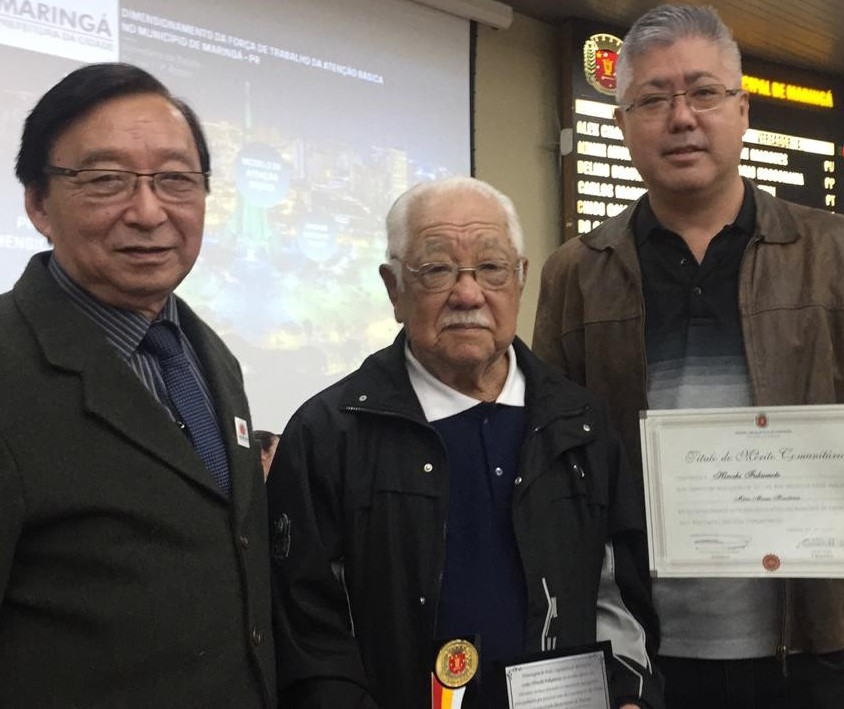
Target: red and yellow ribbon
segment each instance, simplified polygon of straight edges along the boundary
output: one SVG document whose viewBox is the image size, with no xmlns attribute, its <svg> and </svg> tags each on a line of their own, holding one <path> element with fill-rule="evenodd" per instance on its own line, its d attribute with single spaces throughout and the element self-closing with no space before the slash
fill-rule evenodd
<svg viewBox="0 0 844 709">
<path fill-rule="evenodd" d="M 441 684 L 434 673 L 431 673 L 431 681 L 432 709 L 460 709 L 466 689 L 466 687 L 451 689 Z"/>
</svg>

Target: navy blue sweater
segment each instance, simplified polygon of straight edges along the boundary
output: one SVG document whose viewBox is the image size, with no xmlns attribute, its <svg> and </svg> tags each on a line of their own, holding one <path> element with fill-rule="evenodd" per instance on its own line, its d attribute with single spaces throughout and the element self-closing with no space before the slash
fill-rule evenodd
<svg viewBox="0 0 844 709">
<path fill-rule="evenodd" d="M 526 589 L 522 566 L 513 531 L 511 509 L 514 481 L 518 474 L 518 455 L 524 437 L 525 417 L 524 408 L 481 402 L 476 407 L 431 423 L 440 434 L 447 450 L 449 475 L 449 500 L 445 563 L 438 613 L 437 635 L 442 639 L 480 637 L 480 683 L 489 686 L 491 681 L 483 682 L 484 676 L 490 674 L 492 661 L 518 656 L 523 652 L 526 612 Z"/>
</svg>

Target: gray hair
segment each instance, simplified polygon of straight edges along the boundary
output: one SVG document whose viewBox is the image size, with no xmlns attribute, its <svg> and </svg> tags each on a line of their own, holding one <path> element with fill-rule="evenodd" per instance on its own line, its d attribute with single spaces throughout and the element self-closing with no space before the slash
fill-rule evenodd
<svg viewBox="0 0 844 709">
<path fill-rule="evenodd" d="M 405 257 L 411 237 L 410 230 L 411 217 L 414 209 L 421 200 L 429 196 L 446 194 L 451 192 L 468 191 L 493 199 L 502 209 L 505 215 L 508 236 L 519 258 L 524 256 L 524 238 L 522 226 L 512 200 L 503 193 L 488 183 L 475 178 L 464 176 L 453 176 L 422 182 L 412 187 L 401 195 L 393 204 L 386 217 L 387 241 L 386 257 L 388 266 L 393 272 L 397 280 L 398 287 L 402 289 L 402 271 L 398 261 Z M 519 269 L 520 282 L 523 278 L 523 269 Z"/>
<path fill-rule="evenodd" d="M 701 38 L 709 40 L 718 46 L 728 66 L 735 71 L 735 80 L 740 81 L 742 74 L 740 52 L 730 30 L 723 22 L 715 9 L 711 6 L 661 5 L 642 15 L 633 25 L 623 40 L 616 67 L 616 101 L 623 105 L 625 95 L 633 80 L 632 62 L 655 47 L 667 47 L 684 38 Z"/>
</svg>

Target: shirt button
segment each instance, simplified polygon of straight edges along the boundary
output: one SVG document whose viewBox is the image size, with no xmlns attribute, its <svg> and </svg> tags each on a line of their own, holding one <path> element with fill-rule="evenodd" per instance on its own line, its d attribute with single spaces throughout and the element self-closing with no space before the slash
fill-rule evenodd
<svg viewBox="0 0 844 709">
<path fill-rule="evenodd" d="M 587 433 L 591 432 L 592 429 L 591 424 L 586 423 L 582 425 L 582 430 Z"/>
<path fill-rule="evenodd" d="M 240 535 L 239 538 L 239 542 L 241 546 L 243 549 L 247 549 L 249 545 L 249 540 L 247 536 L 245 535 Z"/>
<path fill-rule="evenodd" d="M 366 401 L 368 397 L 364 394 L 359 396 L 358 399 L 359 402 L 364 402 Z"/>
<path fill-rule="evenodd" d="M 263 636 L 261 632 L 257 628 L 253 628 L 251 632 L 251 641 L 254 646 L 260 645 L 263 641 Z"/>
<path fill-rule="evenodd" d="M 702 291 L 702 289 L 698 286 L 692 288 L 691 292 L 695 295 L 701 295 Z"/>
<path fill-rule="evenodd" d="M 433 465 L 430 463 L 426 463 L 423 467 L 424 472 L 429 473 L 433 471 Z"/>
<path fill-rule="evenodd" d="M 501 476 L 502 476 L 504 471 L 500 467 L 496 467 L 494 471 L 496 476 L 500 477 Z"/>
<path fill-rule="evenodd" d="M 422 596 L 420 596 L 419 599 L 419 604 L 420 606 L 424 606 L 426 602 L 426 597 Z"/>
<path fill-rule="evenodd" d="M 520 485 L 522 481 L 523 480 L 521 476 L 515 478 L 514 483 L 516 486 Z"/>
<path fill-rule="evenodd" d="M 679 262 L 681 266 L 685 266 L 687 264 L 688 260 L 686 257 L 682 257 Z"/>
</svg>

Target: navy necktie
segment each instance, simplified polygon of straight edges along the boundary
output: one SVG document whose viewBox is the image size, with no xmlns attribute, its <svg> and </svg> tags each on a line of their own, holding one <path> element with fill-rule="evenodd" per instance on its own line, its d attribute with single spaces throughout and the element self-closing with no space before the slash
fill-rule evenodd
<svg viewBox="0 0 844 709">
<path fill-rule="evenodd" d="M 209 406 L 185 353 L 175 327 L 163 321 L 152 324 L 142 342 L 146 349 L 157 357 L 170 401 L 181 421 L 185 426 L 194 447 L 219 487 L 227 497 L 230 493 L 230 477 L 225 445 L 216 416 Z"/>
</svg>

